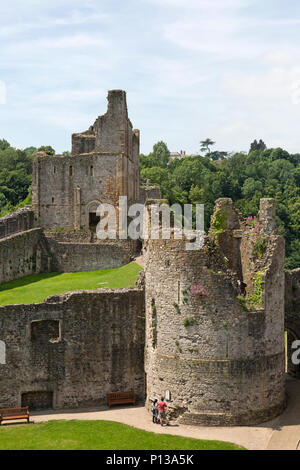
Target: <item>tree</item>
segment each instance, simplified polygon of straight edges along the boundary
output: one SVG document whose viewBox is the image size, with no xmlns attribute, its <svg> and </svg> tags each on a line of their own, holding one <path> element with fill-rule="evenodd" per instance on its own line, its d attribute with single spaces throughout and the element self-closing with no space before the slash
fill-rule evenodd
<svg viewBox="0 0 300 470">
<path fill-rule="evenodd" d="M 38 148 L 38 151 L 42 151 L 44 152 L 48 155 L 55 155 L 55 150 L 50 146 L 42 146 Z"/>
<path fill-rule="evenodd" d="M 263 151 L 267 149 L 267 147 L 263 140 L 261 138 L 258 143 L 256 139 L 251 143 L 249 153 L 253 151 L 259 150 L 257 151 Z"/>
<path fill-rule="evenodd" d="M 215 142 L 208 138 L 200 142 L 200 151 L 207 151 L 210 156 L 210 147 L 215 144 Z"/>
<path fill-rule="evenodd" d="M 25 148 L 24 151 L 26 154 L 26 155 L 30 155 L 32 156 L 35 152 L 38 149 L 35 147 L 32 146 Z"/>
<path fill-rule="evenodd" d="M 170 152 L 168 148 L 166 143 L 162 141 L 160 141 L 154 145 L 152 154 L 154 161 L 158 164 L 156 165 L 165 168 L 167 167 L 170 157 Z"/>
<path fill-rule="evenodd" d="M 209 154 L 210 157 L 213 161 L 224 160 L 228 154 L 228 152 L 222 151 L 214 151 Z"/>
<path fill-rule="evenodd" d="M 3 150 L 5 150 L 10 147 L 10 146 L 9 142 L 4 139 L 1 140 L 0 138 L 0 151 Z"/>
</svg>

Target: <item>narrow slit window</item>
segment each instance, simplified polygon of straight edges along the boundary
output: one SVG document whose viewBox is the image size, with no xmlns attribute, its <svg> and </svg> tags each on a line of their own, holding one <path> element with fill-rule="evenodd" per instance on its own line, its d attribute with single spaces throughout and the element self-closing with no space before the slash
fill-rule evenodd
<svg viewBox="0 0 300 470">
<path fill-rule="evenodd" d="M 69 175 L 72 176 L 73 176 L 73 168 L 71 165 L 69 168 Z"/>
<path fill-rule="evenodd" d="M 92 165 L 90 168 L 90 172 L 91 176 L 94 176 L 94 170 Z"/>
</svg>

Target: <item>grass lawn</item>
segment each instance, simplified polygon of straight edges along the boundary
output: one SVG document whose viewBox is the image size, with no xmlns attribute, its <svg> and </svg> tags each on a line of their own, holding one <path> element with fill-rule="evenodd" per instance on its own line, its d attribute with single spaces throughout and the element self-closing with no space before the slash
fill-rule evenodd
<svg viewBox="0 0 300 470">
<path fill-rule="evenodd" d="M 17 280 L 6 283 L 0 285 L 0 305 L 17 304 L 25 304 L 38 303 L 44 300 L 48 296 L 65 293 L 70 291 L 83 289 L 86 290 L 100 288 L 124 288 L 134 286 L 136 280 L 142 267 L 134 262 L 119 268 L 87 272 L 65 273 L 55 273 L 35 274 L 27 276 Z"/>
<path fill-rule="evenodd" d="M 82 421 L 73 420 L 69 421 L 51 421 L 39 424 L 33 424 L 1 426 L 0 431 L 0 450 L 243 450 L 243 448 L 231 443 L 219 441 L 200 440 L 164 434 L 157 434 L 141 430 L 119 423 L 108 421 Z"/>
</svg>

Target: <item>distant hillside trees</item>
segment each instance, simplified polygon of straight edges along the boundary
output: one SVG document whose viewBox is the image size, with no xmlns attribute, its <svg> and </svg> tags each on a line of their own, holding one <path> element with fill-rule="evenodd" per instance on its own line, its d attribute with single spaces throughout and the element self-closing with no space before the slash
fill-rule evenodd
<svg viewBox="0 0 300 470">
<path fill-rule="evenodd" d="M 277 202 L 277 219 L 280 233 L 285 236 L 286 242 L 287 267 L 291 269 L 300 266 L 300 154 L 290 154 L 281 148 L 267 149 L 264 143 L 261 139 L 251 144 L 252 149 L 249 154 L 237 153 L 230 155 L 223 155 L 219 158 L 211 159 L 213 152 L 204 156 L 199 155 L 187 156 L 183 159 L 176 159 L 170 162 L 167 166 L 158 159 L 153 159 L 153 153 L 141 156 L 141 176 L 160 186 L 163 197 L 168 199 L 170 203 L 200 203 L 205 205 L 205 228 L 208 230 L 215 200 L 220 197 L 230 197 L 241 211 L 245 217 L 256 215 L 259 209 L 259 200 L 263 197 L 274 197 Z"/>
<path fill-rule="evenodd" d="M 215 200 L 221 197 L 230 197 L 245 217 L 256 215 L 258 211 L 260 197 L 274 197 L 277 202 L 277 219 L 280 233 L 285 236 L 287 257 L 286 266 L 291 269 L 300 266 L 300 153 L 291 154 L 280 148 L 266 149 L 264 141 L 253 141 L 252 150 L 248 153 L 237 153 L 228 155 L 224 152 L 211 152 L 204 156 L 199 155 L 187 156 L 181 159 L 170 160 L 170 152 L 165 142 L 161 141 L 155 144 L 150 155 L 140 155 L 141 171 L 141 177 L 160 186 L 163 198 L 167 199 L 172 204 L 176 202 L 181 204 L 190 203 L 199 203 L 205 205 L 205 228 L 208 230 Z M 14 149 L 4 138 L 0 142 L 0 211 L 2 215 L 21 205 L 30 204 L 31 198 L 32 164 L 36 150 L 44 150 L 50 155 L 56 153 L 51 146 L 44 146 L 39 148 L 29 147 L 24 150 Z"/>
</svg>

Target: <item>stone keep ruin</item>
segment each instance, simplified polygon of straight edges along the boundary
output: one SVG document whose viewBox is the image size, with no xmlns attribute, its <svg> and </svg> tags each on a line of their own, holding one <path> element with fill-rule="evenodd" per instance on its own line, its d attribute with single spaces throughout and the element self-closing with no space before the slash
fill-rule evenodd
<svg viewBox="0 0 300 470">
<path fill-rule="evenodd" d="M 300 337 L 300 269 L 284 273 L 284 240 L 276 231 L 275 200 L 261 199 L 258 219 L 243 219 L 229 198 L 217 199 L 210 229 L 202 249 L 189 251 L 185 250 L 185 240 L 145 239 L 143 246 L 145 270 L 133 289 L 79 291 L 50 297 L 38 304 L 0 306 L 0 345 L 5 344 L 6 361 L 0 364 L 0 407 L 28 406 L 32 409 L 101 406 L 105 404 L 107 392 L 134 390 L 139 401 L 149 407 L 150 401 L 169 391 L 169 413 L 183 423 L 202 425 L 227 425 L 260 423 L 278 415 L 285 407 L 285 370 L 300 379 L 300 368 L 291 362 L 292 342 Z M 72 135 L 72 156 L 54 156 L 38 153 L 34 162 L 33 177 L 33 207 L 24 208 L 0 220 L 0 283 L 34 273 L 57 271 L 84 271 L 116 267 L 126 264 L 141 250 L 141 242 L 128 240 L 97 240 L 93 233 L 97 220 L 96 209 L 101 201 L 116 204 L 120 195 L 128 196 L 129 202 L 147 202 L 160 199 L 159 188 L 140 187 L 139 164 L 139 132 L 133 129 L 128 117 L 125 92 L 113 90 L 108 93 L 108 111 L 85 132 Z M 287 356 L 284 351 L 284 331 L 287 332 Z"/>
<path fill-rule="evenodd" d="M 106 114 L 97 118 L 94 124 L 87 131 L 72 135 L 72 156 L 54 156 L 50 158 L 44 153 L 37 155 L 33 167 L 33 208 L 37 225 L 46 228 L 55 226 L 79 229 L 96 226 L 97 220 L 96 210 L 100 203 L 108 203 L 117 206 L 119 196 L 127 196 L 129 203 L 138 202 L 140 197 L 139 152 L 140 139 L 138 130 L 133 130 L 128 115 L 126 101 L 126 95 L 124 91 L 113 90 L 108 93 L 108 109 Z"/>
</svg>

